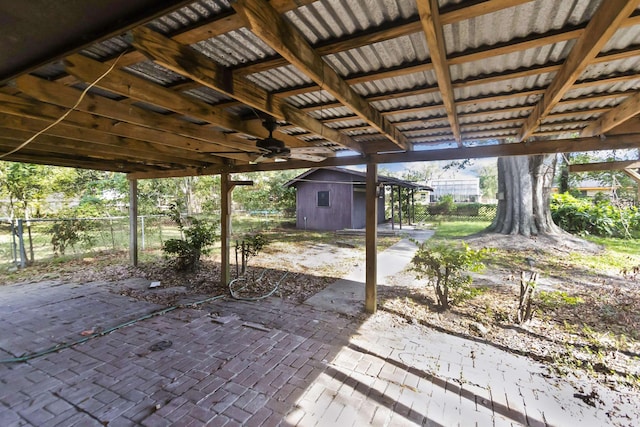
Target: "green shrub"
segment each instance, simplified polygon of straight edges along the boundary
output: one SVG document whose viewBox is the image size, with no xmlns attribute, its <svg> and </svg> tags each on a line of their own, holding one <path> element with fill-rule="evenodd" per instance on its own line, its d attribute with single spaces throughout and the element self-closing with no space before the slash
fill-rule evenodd
<svg viewBox="0 0 640 427">
<path fill-rule="evenodd" d="M 199 265 L 201 255 L 209 253 L 210 247 L 217 239 L 217 224 L 211 224 L 193 217 L 182 218 L 177 204 L 172 204 L 169 211 L 169 216 L 178 226 L 181 233 L 184 237 L 181 239 L 171 239 L 164 242 L 163 251 L 166 255 L 170 255 L 174 256 L 174 267 L 178 270 L 196 270 Z"/>
<path fill-rule="evenodd" d="M 567 232 L 582 235 L 592 235 L 606 237 L 620 237 L 625 238 L 640 237 L 640 214 L 636 207 L 626 207 L 622 208 L 612 205 L 608 199 L 602 197 L 594 200 L 583 198 L 578 199 L 567 193 L 562 194 L 553 194 L 550 206 L 552 217 L 555 223 Z"/>
<path fill-rule="evenodd" d="M 442 309 L 446 310 L 451 306 L 476 295 L 471 289 L 472 278 L 467 271 L 478 271 L 485 267 L 481 262 L 488 249 L 472 250 L 465 242 L 447 242 L 427 241 L 421 244 L 412 260 L 412 270 L 416 272 L 416 278 L 421 279 L 425 277 L 434 288 L 437 302 Z"/>
<path fill-rule="evenodd" d="M 83 199 L 78 207 L 68 208 L 58 211 L 57 215 L 65 219 L 54 221 L 48 231 L 51 236 L 51 242 L 55 254 L 64 255 L 67 248 L 74 247 L 77 243 L 81 242 L 84 246 L 89 247 L 93 244 L 95 231 L 98 227 L 98 223 L 94 220 L 88 218 L 98 216 L 102 213 L 101 208 L 101 204 L 92 199 Z"/>
</svg>

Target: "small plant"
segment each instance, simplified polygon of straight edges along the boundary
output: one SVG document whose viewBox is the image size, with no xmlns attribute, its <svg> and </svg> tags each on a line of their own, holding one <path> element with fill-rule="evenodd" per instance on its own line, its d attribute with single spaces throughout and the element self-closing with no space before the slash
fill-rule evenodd
<svg viewBox="0 0 640 427">
<path fill-rule="evenodd" d="M 195 271 L 199 266 L 201 255 L 209 253 L 210 247 L 217 239 L 217 224 L 210 224 L 192 217 L 184 218 L 181 215 L 177 204 L 171 204 L 169 212 L 169 216 L 178 226 L 183 239 L 171 239 L 164 242 L 163 251 L 165 254 L 175 256 L 175 268 L 180 271 L 185 270 Z"/>
<path fill-rule="evenodd" d="M 522 270 L 520 281 L 520 290 L 519 303 L 517 313 L 517 319 L 518 325 L 532 320 L 533 314 L 532 305 L 536 288 L 538 275 L 536 272 L 531 272 L 528 280 L 526 277 L 526 272 Z"/>
<path fill-rule="evenodd" d="M 258 233 L 246 236 L 241 242 L 236 241 L 236 276 L 239 276 L 238 265 L 239 267 L 238 259 L 238 255 L 241 254 L 241 274 L 245 274 L 248 260 L 251 256 L 256 256 L 263 248 L 266 245 L 267 241 L 264 235 Z"/>
<path fill-rule="evenodd" d="M 91 246 L 93 240 L 90 234 L 90 232 L 94 227 L 86 220 L 75 218 L 55 221 L 48 231 L 51 233 L 51 242 L 55 255 L 65 255 L 65 252 L 68 247 L 74 247 L 78 242 L 82 242 L 88 246 Z"/>
<path fill-rule="evenodd" d="M 466 299 L 471 298 L 474 294 L 471 290 L 472 277 L 465 272 L 472 271 L 480 271 L 484 266 L 481 261 L 488 249 L 474 250 L 465 243 L 447 243 L 427 241 L 419 245 L 418 249 L 412 260 L 412 270 L 416 272 L 416 279 L 427 278 L 434 288 L 438 305 L 444 310 L 449 309 L 450 305 L 454 305 Z"/>
</svg>

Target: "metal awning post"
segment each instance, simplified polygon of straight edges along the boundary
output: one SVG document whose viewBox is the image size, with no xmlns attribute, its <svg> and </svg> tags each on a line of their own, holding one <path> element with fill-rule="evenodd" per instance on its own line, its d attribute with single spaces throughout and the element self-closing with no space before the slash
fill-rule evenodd
<svg viewBox="0 0 640 427">
<path fill-rule="evenodd" d="M 395 210 L 394 203 L 395 205 L 394 196 L 394 188 L 392 184 L 390 187 L 391 201 L 390 199 L 391 209 L 391 222 L 392 230 L 396 229 L 395 228 Z"/>
</svg>

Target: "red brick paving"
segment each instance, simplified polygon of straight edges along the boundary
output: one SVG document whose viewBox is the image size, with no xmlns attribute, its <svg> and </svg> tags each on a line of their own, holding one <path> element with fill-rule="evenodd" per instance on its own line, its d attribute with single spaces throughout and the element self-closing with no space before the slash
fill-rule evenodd
<svg viewBox="0 0 640 427">
<path fill-rule="evenodd" d="M 543 366 L 480 343 L 442 334 L 424 327 L 391 320 L 387 313 L 353 318 L 273 298 L 254 303 L 223 299 L 198 308 L 181 309 L 128 326 L 85 343 L 22 363 L 0 364 L 0 426 L 164 426 L 219 426 L 337 425 L 341 427 L 365 425 L 565 425 L 579 421 L 586 425 L 624 424 L 628 414 L 631 426 L 639 411 L 637 404 L 619 406 L 612 419 L 606 416 L 607 408 L 593 408 L 574 398 L 575 389 L 566 381 L 549 380 Z M 159 308 L 108 292 L 112 285 L 95 283 L 84 287 L 45 283 L 0 288 L 0 358 L 78 338 L 83 328 L 107 328 Z M 150 345 L 168 339 L 173 345 L 161 351 L 150 351 Z"/>
</svg>

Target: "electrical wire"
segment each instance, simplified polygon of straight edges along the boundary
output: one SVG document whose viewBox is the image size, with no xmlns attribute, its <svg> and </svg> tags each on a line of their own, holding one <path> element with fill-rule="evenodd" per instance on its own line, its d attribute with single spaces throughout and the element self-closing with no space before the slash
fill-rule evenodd
<svg viewBox="0 0 640 427">
<path fill-rule="evenodd" d="M 87 93 L 91 89 L 114 69 L 118 62 L 126 52 L 126 50 L 124 50 L 107 70 L 83 90 L 77 102 L 60 117 L 52 123 L 39 131 L 17 147 L 6 153 L 0 154 L 0 159 L 6 157 L 19 151 L 28 145 L 41 135 L 64 120 L 70 113 L 76 109 L 83 100 Z"/>
</svg>

